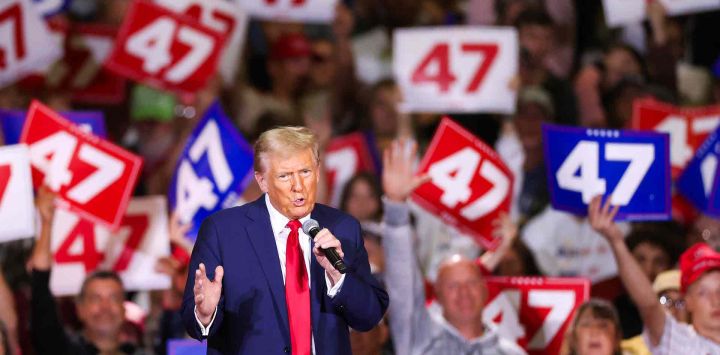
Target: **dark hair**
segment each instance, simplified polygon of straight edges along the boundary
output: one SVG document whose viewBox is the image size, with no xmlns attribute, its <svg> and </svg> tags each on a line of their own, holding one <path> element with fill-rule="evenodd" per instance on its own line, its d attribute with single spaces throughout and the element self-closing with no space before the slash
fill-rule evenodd
<svg viewBox="0 0 720 355">
<path fill-rule="evenodd" d="M 686 233 L 683 227 L 679 223 L 672 221 L 667 222 L 647 222 L 634 224 L 630 232 L 626 238 L 625 242 L 629 250 L 633 251 L 636 247 L 642 243 L 648 243 L 662 250 L 668 257 L 671 266 L 675 265 L 679 259 L 680 254 L 684 249 L 683 244 Z"/>
<path fill-rule="evenodd" d="M 543 276 L 539 268 L 535 259 L 534 255 L 527 246 L 522 240 L 521 238 L 517 238 L 513 241 L 512 248 L 518 255 L 523 261 L 524 265 L 524 274 L 527 276 Z"/>
<path fill-rule="evenodd" d="M 378 211 L 372 216 L 372 220 L 379 221 L 382 217 L 383 213 L 382 202 L 382 190 L 376 176 L 368 172 L 360 172 L 351 178 L 345 185 L 342 190 L 339 209 L 343 211 L 347 211 L 347 202 L 350 196 L 352 189 L 357 182 L 364 181 L 370 186 L 374 199 L 378 202 Z"/>
<path fill-rule="evenodd" d="M 542 9 L 538 8 L 530 7 L 520 13 L 514 22 L 514 27 L 519 30 L 524 26 L 528 26 L 535 25 L 545 27 L 551 27 L 555 25 L 551 17 Z"/>
<path fill-rule="evenodd" d="M 99 280 L 111 280 L 116 282 L 124 289 L 123 283 L 121 278 L 116 272 L 112 271 L 99 270 L 95 271 L 86 277 L 83 282 L 78 296 L 78 300 L 82 300 L 84 297 L 88 286 L 92 281 Z"/>
<path fill-rule="evenodd" d="M 572 320 L 567 329 L 561 351 L 561 355 L 577 355 L 576 332 L 580 318 L 585 312 L 589 310 L 594 318 L 611 321 L 615 328 L 615 344 L 613 352 L 614 355 L 621 355 L 621 350 L 620 345 L 622 337 L 622 329 L 617 311 L 612 304 L 605 300 L 596 298 L 592 298 L 581 305 L 576 310 Z"/>
<path fill-rule="evenodd" d="M 373 84 L 370 90 L 370 103 L 373 104 L 377 98 L 380 91 L 389 89 L 393 89 L 397 87 L 396 81 L 392 78 L 385 78 L 380 80 Z"/>
<path fill-rule="evenodd" d="M 519 2 L 525 2 L 530 8 L 534 7 L 538 8 L 543 6 L 541 2 L 537 0 L 500 0 L 495 2 L 495 14 L 497 21 L 499 25 L 512 25 L 508 23 L 501 23 L 504 21 L 507 14 L 508 8 L 512 3 Z"/>
<path fill-rule="evenodd" d="M 614 42 L 605 47 L 603 51 L 603 55 L 607 55 L 616 50 L 621 50 L 626 52 L 630 54 L 633 59 L 637 62 L 640 67 L 642 76 L 641 81 L 645 80 L 649 77 L 647 65 L 646 61 L 642 54 L 637 50 L 633 47 L 625 43 L 621 42 Z"/>
</svg>

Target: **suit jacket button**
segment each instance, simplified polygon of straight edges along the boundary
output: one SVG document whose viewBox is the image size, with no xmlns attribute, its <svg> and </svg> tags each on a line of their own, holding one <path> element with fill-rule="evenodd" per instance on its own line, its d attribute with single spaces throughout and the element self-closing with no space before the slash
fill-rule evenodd
<svg viewBox="0 0 720 355">
<path fill-rule="evenodd" d="M 338 310 L 342 312 L 342 310 L 343 312 L 345 308 L 344 305 L 339 305 L 338 308 Z"/>
<path fill-rule="evenodd" d="M 283 347 L 285 348 L 283 349 L 285 353 L 290 353 L 290 347 L 286 346 L 287 347 Z"/>
</svg>

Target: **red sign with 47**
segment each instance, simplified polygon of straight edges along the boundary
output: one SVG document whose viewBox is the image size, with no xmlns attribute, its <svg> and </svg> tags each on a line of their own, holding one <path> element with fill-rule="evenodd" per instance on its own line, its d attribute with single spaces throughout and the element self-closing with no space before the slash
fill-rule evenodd
<svg viewBox="0 0 720 355">
<path fill-rule="evenodd" d="M 413 195 L 414 200 L 429 211 L 439 216 L 463 232 L 472 235 L 484 247 L 493 249 L 499 241 L 492 236 L 492 222 L 502 213 L 508 213 L 511 201 L 513 176 L 511 172 L 493 150 L 469 132 L 448 118 L 444 118 L 439 126 L 428 150 L 419 167 L 419 172 L 428 174 L 432 180 L 416 189 Z"/>
<path fill-rule="evenodd" d="M 632 129 L 651 130 L 670 134 L 670 155 L 673 178 L 677 177 L 694 155 L 695 151 L 700 147 L 705 140 L 717 127 L 720 122 L 720 106 L 713 106 L 694 108 L 682 108 L 656 101 L 652 99 L 635 100 L 633 107 Z"/>
<path fill-rule="evenodd" d="M 57 192 L 59 197 L 68 204 L 71 210 L 94 222 L 101 223 L 115 230 L 119 225 L 138 178 L 142 163 L 142 159 L 105 140 L 87 133 L 42 104 L 34 100 L 30 107 L 20 142 L 29 145 L 34 187 L 45 185 L 52 190 Z"/>
<path fill-rule="evenodd" d="M 215 73 L 225 39 L 225 35 L 206 26 L 191 17 L 185 16 L 144 0 L 135 0 L 132 5 L 121 28 L 112 52 L 105 64 L 111 70 L 135 80 L 167 90 L 192 93 L 203 88 L 211 76 Z"/>
<path fill-rule="evenodd" d="M 516 342 L 532 355 L 540 354 L 551 355 L 559 354 L 565 333 L 577 308 L 589 298 L 590 283 L 588 279 L 578 278 L 513 277 L 492 277 L 487 279 L 488 301 L 483 312 L 483 317 L 486 322 L 492 322 L 497 324 L 499 333 L 505 338 Z"/>
</svg>

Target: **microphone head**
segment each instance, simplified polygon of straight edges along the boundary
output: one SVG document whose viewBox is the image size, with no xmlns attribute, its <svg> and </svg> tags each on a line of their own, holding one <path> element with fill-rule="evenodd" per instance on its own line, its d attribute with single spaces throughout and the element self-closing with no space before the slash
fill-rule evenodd
<svg viewBox="0 0 720 355">
<path fill-rule="evenodd" d="M 308 219 L 307 221 L 303 223 L 302 228 L 304 233 L 308 235 L 310 235 L 310 231 L 313 229 L 317 228 L 319 232 L 320 226 L 318 222 L 316 220 L 312 219 Z"/>
</svg>

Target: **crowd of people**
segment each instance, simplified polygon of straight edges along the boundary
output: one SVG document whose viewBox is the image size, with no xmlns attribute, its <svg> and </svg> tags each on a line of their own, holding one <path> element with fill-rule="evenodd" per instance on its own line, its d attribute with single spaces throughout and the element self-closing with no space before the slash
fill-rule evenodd
<svg viewBox="0 0 720 355">
<path fill-rule="evenodd" d="M 333 138 L 360 131 L 373 155 L 376 172 L 361 172 L 348 181 L 336 202 L 321 183 L 317 201 L 336 206 L 361 222 L 371 272 L 386 288 L 391 302 L 385 318 L 369 332 L 350 331 L 353 354 L 524 354 L 524 350 L 498 333 L 495 325 L 483 320 L 482 313 L 488 299 L 487 276 L 538 276 L 583 277 L 592 281 L 591 298 L 577 309 L 564 336 L 562 354 L 720 354 L 720 221 L 699 211 L 677 214 L 668 222 L 615 223 L 616 208 L 596 196 L 584 218 L 551 208 L 541 130 L 543 122 L 595 128 L 630 128 L 633 100 L 649 98 L 680 106 L 720 105 L 720 72 L 713 70 L 720 55 L 720 11 L 670 17 L 660 0 L 648 0 L 646 22 L 612 29 L 605 24 L 601 0 L 341 0 L 331 25 L 317 25 L 251 20 L 237 77 L 228 84 L 217 74 L 204 89 L 190 95 L 175 95 L 135 83 L 128 84 L 126 100 L 116 105 L 89 105 L 76 102 L 64 91 L 20 82 L 0 89 L 0 109 L 26 109 L 33 98 L 58 111 L 91 109 L 104 111 L 109 139 L 142 156 L 145 165 L 134 195 L 166 195 L 179 156 L 192 129 L 216 98 L 248 141 L 254 142 L 262 132 L 276 126 L 306 126 L 315 133 L 322 151 Z M 483 113 L 451 115 L 456 121 L 497 151 L 516 178 L 510 212 L 494 222 L 494 237 L 501 241 L 495 250 L 485 252 L 473 237 L 463 234 L 408 199 L 414 189 L 430 179 L 414 171 L 440 121 L 441 115 L 402 112 L 402 92 L 392 77 L 392 30 L 403 27 L 451 25 L 510 26 L 517 30 L 520 48 L 516 113 L 509 115 Z M 53 297 L 48 284 L 52 268 L 51 235 L 56 195 L 42 187 L 35 193 L 40 233 L 34 238 L 0 244 L 0 354 L 166 354 L 168 340 L 187 337 L 180 311 L 193 245 L 184 236 L 190 227 L 173 214 L 169 225 L 172 255 L 159 261 L 155 269 L 172 277 L 172 288 L 163 291 L 127 292 L 117 274 L 106 270 L 89 274 L 76 298 Z M 120 25 L 128 8 L 129 0 L 74 0 L 67 11 L 56 16 L 66 20 Z M 241 201 L 253 201 L 263 194 L 254 181 L 243 192 Z"/>
</svg>

